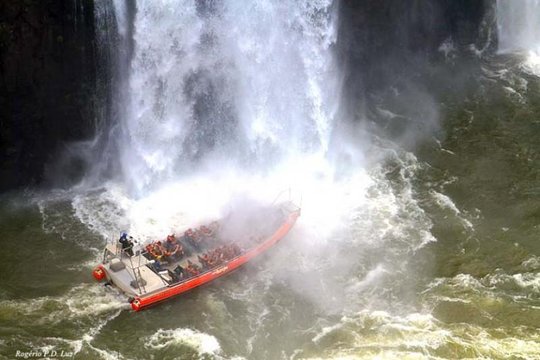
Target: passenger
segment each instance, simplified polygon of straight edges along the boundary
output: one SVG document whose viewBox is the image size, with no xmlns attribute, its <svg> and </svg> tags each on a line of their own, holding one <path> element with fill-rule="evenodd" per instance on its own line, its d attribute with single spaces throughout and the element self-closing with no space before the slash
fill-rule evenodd
<svg viewBox="0 0 540 360">
<path fill-rule="evenodd" d="M 186 269 L 188 273 L 192 276 L 196 276 L 200 274 L 200 268 L 189 260 L 188 259 L 188 264 Z"/>
<path fill-rule="evenodd" d="M 184 239 L 191 245 L 195 246 L 193 239 L 193 232 L 191 228 L 190 228 L 184 232 Z"/>
<path fill-rule="evenodd" d="M 174 235 L 175 234 L 171 235 L 167 235 L 167 241 L 164 246 L 164 251 L 165 249 L 164 255 L 169 258 L 173 261 L 176 261 L 183 256 L 184 256 L 184 253 L 182 245 L 177 241 Z"/>
<path fill-rule="evenodd" d="M 202 237 L 199 232 L 200 231 L 194 231 L 194 230 L 190 228 L 184 234 L 186 241 L 198 250 L 201 250 L 202 242 Z"/>
<path fill-rule="evenodd" d="M 203 237 L 199 230 L 195 230 L 194 232 L 193 230 L 193 236 L 192 234 L 193 240 L 198 248 L 200 249 L 203 244 Z"/>
<path fill-rule="evenodd" d="M 164 255 L 164 250 L 161 245 L 161 241 L 157 241 L 156 243 L 153 243 L 147 246 L 146 248 L 148 252 L 152 257 L 154 259 L 160 261 Z"/>
<path fill-rule="evenodd" d="M 154 249 L 163 257 L 165 253 L 165 250 L 161 241 L 158 240 L 155 244 Z"/>
<path fill-rule="evenodd" d="M 162 267 L 162 263 L 158 260 L 156 258 L 152 264 L 153 267 L 155 271 L 159 273 L 159 272 L 165 270 Z"/>
<path fill-rule="evenodd" d="M 146 254 L 144 255 L 148 255 L 146 257 L 151 260 L 155 258 L 154 253 L 154 248 L 153 250 L 154 245 L 155 244 L 151 243 L 147 245 L 146 244 L 145 251 L 146 249 Z"/>
<path fill-rule="evenodd" d="M 214 232 L 207 226 L 203 225 L 199 228 L 199 231 L 201 235 L 206 243 L 212 242 L 216 240 L 214 236 Z"/>
<path fill-rule="evenodd" d="M 130 236 L 128 239 L 128 235 L 126 232 L 122 232 L 119 241 L 122 245 L 122 250 L 131 257 L 134 255 L 133 250 L 133 245 L 134 247 L 133 241 L 133 237 Z"/>
<path fill-rule="evenodd" d="M 210 232 L 210 235 L 214 235 L 219 229 L 220 226 L 218 222 L 217 221 L 213 221 L 215 222 L 210 223 L 208 227 Z"/>
<path fill-rule="evenodd" d="M 223 258 L 222 248 L 220 247 L 217 248 L 213 250 L 212 258 L 214 266 L 218 266 L 222 264 L 224 259 Z"/>
<path fill-rule="evenodd" d="M 161 260 L 161 258 L 153 258 L 151 262 L 150 263 L 152 267 L 153 267 L 155 271 L 159 273 L 160 271 L 167 270 L 162 267 L 163 263 Z"/>
<path fill-rule="evenodd" d="M 179 281 L 186 277 L 186 271 L 182 266 L 178 265 L 173 271 L 174 276 L 175 274 L 176 280 L 177 281 Z"/>
<path fill-rule="evenodd" d="M 207 254 L 205 252 L 202 257 L 199 255 L 198 254 L 198 259 L 199 261 L 202 265 L 204 269 L 208 269 L 209 267 L 208 259 L 209 261 L 209 259 Z"/>
<path fill-rule="evenodd" d="M 205 236 L 210 236 L 212 235 L 212 231 L 207 226 L 203 225 L 199 228 L 200 233 Z"/>
<path fill-rule="evenodd" d="M 234 257 L 233 253 L 232 253 L 230 245 L 225 245 L 223 249 L 223 258 L 228 261 Z"/>
</svg>

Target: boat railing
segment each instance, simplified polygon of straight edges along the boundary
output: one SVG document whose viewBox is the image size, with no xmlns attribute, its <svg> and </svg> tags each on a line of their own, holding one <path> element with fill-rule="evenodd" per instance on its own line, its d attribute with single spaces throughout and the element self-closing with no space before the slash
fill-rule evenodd
<svg viewBox="0 0 540 360">
<path fill-rule="evenodd" d="M 298 204 L 293 200 L 293 196 L 291 188 L 280 191 L 272 203 L 273 206 L 279 204 L 281 208 L 289 213 L 297 211 L 301 209 L 302 201 L 302 196 L 300 193 L 300 198 Z"/>
<path fill-rule="evenodd" d="M 110 236 L 107 241 L 107 245 L 103 255 L 104 257 L 103 262 L 104 264 L 110 262 L 114 257 L 126 265 L 132 270 L 127 272 L 136 285 L 140 294 L 146 292 L 144 280 L 141 273 L 140 268 L 147 265 L 147 262 L 141 263 L 147 250 L 138 250 L 134 252 L 138 260 L 135 264 L 133 261 L 133 257 L 127 252 L 130 249 L 124 249 L 120 243 L 115 238 L 115 236 Z M 109 252 L 113 256 L 111 257 L 107 256 Z M 160 276 L 161 280 L 167 283 L 164 279 Z M 125 260 L 128 260 L 127 265 Z M 131 249 L 133 252 L 133 247 Z"/>
<path fill-rule="evenodd" d="M 143 246 L 141 249 L 135 250 L 135 245 L 132 249 L 136 258 L 135 262 L 133 261 L 133 257 L 128 254 L 126 249 L 122 248 L 122 245 L 115 238 L 117 236 L 113 235 L 109 237 L 107 244 L 111 246 L 107 246 L 104 255 L 104 263 L 108 263 L 111 259 L 107 257 L 107 251 L 111 254 L 113 258 L 116 258 L 123 262 L 125 265 L 131 269 L 128 273 L 137 286 L 140 293 L 146 292 L 143 279 L 141 272 L 141 267 L 154 264 L 155 260 L 151 260 L 143 261 L 143 260 L 148 252 Z M 157 269 L 152 266 L 149 266 L 152 271 L 156 274 L 165 285 L 170 285 L 170 283 Z"/>
<path fill-rule="evenodd" d="M 134 280 L 137 286 L 140 293 L 146 292 L 145 284 L 144 280 L 140 271 L 141 266 L 145 266 L 146 264 L 147 263 L 141 265 L 141 258 L 143 257 L 143 253 L 139 252 L 137 258 L 138 256 L 138 264 L 134 267 L 133 261 L 133 257 L 128 255 L 128 256 L 133 273 L 134 277 Z"/>
</svg>

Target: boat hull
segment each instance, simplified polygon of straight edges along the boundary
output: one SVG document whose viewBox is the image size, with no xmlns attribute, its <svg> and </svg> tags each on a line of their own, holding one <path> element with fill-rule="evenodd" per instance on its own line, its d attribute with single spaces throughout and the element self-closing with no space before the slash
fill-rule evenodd
<svg viewBox="0 0 540 360">
<path fill-rule="evenodd" d="M 289 214 L 282 225 L 270 236 L 257 246 L 241 255 L 218 267 L 182 282 L 170 286 L 162 290 L 140 296 L 135 296 L 131 301 L 131 306 L 134 311 L 138 311 L 163 301 L 181 294 L 212 281 L 233 271 L 269 249 L 287 235 L 290 230 L 294 225 L 297 219 L 300 215 L 300 210 L 296 210 Z"/>
</svg>

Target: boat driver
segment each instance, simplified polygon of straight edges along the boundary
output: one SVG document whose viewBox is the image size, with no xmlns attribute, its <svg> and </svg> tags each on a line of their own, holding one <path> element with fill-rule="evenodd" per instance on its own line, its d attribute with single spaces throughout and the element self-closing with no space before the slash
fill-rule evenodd
<svg viewBox="0 0 540 360">
<path fill-rule="evenodd" d="M 131 257 L 134 255 L 133 250 L 133 245 L 134 247 L 133 241 L 133 237 L 131 236 L 130 235 L 128 239 L 128 235 L 126 232 L 122 232 L 119 241 L 122 245 L 122 250 Z"/>
</svg>

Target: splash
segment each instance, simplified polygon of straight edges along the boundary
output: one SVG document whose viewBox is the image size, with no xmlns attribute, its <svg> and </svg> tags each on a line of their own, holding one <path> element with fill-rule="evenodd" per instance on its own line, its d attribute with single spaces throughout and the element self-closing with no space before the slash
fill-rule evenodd
<svg viewBox="0 0 540 360">
<path fill-rule="evenodd" d="M 222 167 L 211 173 L 201 173 L 170 182 L 144 197 L 134 199 L 120 184 L 108 183 L 106 190 L 82 194 L 75 196 L 72 205 L 79 220 L 106 238 L 116 235 L 120 228 L 128 230 L 133 236 L 142 240 L 160 238 L 170 233 L 178 232 L 195 225 L 216 220 L 236 210 L 241 204 L 237 199 L 244 198 L 264 204 L 272 204 L 280 194 L 280 200 L 289 199 L 305 208 L 302 217 L 311 227 L 311 231 L 317 234 L 316 239 L 324 239 L 337 227 L 349 222 L 351 211 L 366 202 L 366 190 L 374 184 L 371 176 L 364 170 L 360 169 L 352 176 L 337 180 L 332 165 L 317 155 L 309 156 L 302 155 L 283 162 L 269 174 L 247 173 L 233 167 Z"/>
<path fill-rule="evenodd" d="M 505 53 L 507 52 L 520 51 L 524 52 L 526 59 L 524 65 L 525 70 L 540 76 L 540 1 L 536 0 L 524 0 L 520 1 L 504 0 L 497 0 L 497 7 L 498 32 L 499 40 L 499 51 Z"/>
<path fill-rule="evenodd" d="M 523 65 L 524 70 L 534 75 L 540 76 L 540 48 L 539 50 L 533 51 L 529 51 L 527 58 L 527 59 Z"/>
<path fill-rule="evenodd" d="M 536 0 L 524 0 L 520 1 L 504 0 L 497 0 L 497 7 L 498 32 L 499 36 L 499 51 L 506 52 L 516 50 L 538 50 L 540 47 L 540 1 Z"/>
<path fill-rule="evenodd" d="M 335 131 L 340 98 L 340 74 L 333 51 L 337 36 L 337 7 L 329 0 L 282 3 L 266 0 L 239 3 L 235 1 L 214 2 L 169 0 L 161 3 L 138 1 L 133 27 L 133 50 L 125 97 L 125 112 L 110 141 L 118 142 L 124 182 L 106 184 L 106 191 L 76 198 L 73 205 L 80 220 L 108 238 L 115 231 L 113 224 L 130 230 L 134 235 L 149 238 L 163 235 L 188 226 L 190 222 L 219 217 L 226 211 L 226 204 L 239 193 L 268 202 L 285 189 L 291 188 L 302 193 L 310 211 L 304 213 L 322 232 L 335 227 L 350 209 L 359 205 L 371 181 L 363 168 L 361 151 L 352 134 L 340 135 Z M 120 36 L 125 36 L 129 17 L 121 4 L 114 2 L 115 19 Z M 336 186 L 336 180 L 344 171 L 348 176 Z"/>
<path fill-rule="evenodd" d="M 431 232 L 431 221 L 416 201 L 412 180 L 419 165 L 414 156 L 373 145 L 371 150 L 379 160 L 390 157 L 400 170 L 389 179 L 386 164 L 366 167 L 363 141 L 367 136 L 361 127 L 346 118 L 338 118 L 340 75 L 333 53 L 336 36 L 336 10 L 331 1 L 303 1 L 292 3 L 278 3 L 271 1 L 243 2 L 182 2 L 170 0 L 157 4 L 145 1 L 138 1 L 133 33 L 134 47 L 127 89 L 125 113 L 120 122 L 121 134 L 112 140 L 118 141 L 125 181 L 107 183 L 102 190 L 77 196 L 73 202 L 75 213 L 82 222 L 109 239 L 122 228 L 142 242 L 164 238 L 168 233 L 181 233 L 187 228 L 218 219 L 230 213 L 238 198 L 244 197 L 266 204 L 272 203 L 278 194 L 290 190 L 294 201 L 302 207 L 302 218 L 297 227 L 299 234 L 285 254 L 276 254 L 276 269 L 269 265 L 276 277 L 281 277 L 322 309 L 353 309 L 366 304 L 361 301 L 363 294 L 370 293 L 373 302 L 387 285 L 379 285 L 404 270 L 409 255 L 435 240 Z M 304 279 L 314 279 L 315 272 L 323 280 L 324 292 L 333 296 L 321 298 L 318 285 Z M 298 275 L 292 275 L 281 268 L 283 261 L 296 265 Z M 348 247 L 358 252 L 340 259 L 340 249 Z M 357 266 L 368 252 L 375 263 Z M 126 16 L 117 16 L 118 28 L 122 28 Z M 334 277 L 333 272 L 350 276 Z"/>
</svg>

